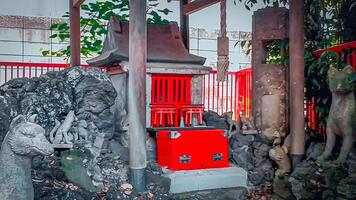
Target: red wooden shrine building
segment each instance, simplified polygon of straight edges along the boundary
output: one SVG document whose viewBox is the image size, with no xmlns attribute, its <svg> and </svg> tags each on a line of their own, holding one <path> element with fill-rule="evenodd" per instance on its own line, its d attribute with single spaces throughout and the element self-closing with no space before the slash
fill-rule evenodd
<svg viewBox="0 0 356 200">
<path fill-rule="evenodd" d="M 176 23 L 172 23 L 168 25 L 149 24 L 147 27 L 147 56 L 146 81 L 147 107 L 146 111 L 147 115 L 147 124 L 151 127 L 178 127 L 182 118 L 186 127 L 191 125 L 195 116 L 198 124 L 202 124 L 202 115 L 204 111 L 203 100 L 203 76 L 211 72 L 211 68 L 203 66 L 206 58 L 190 54 L 183 44 L 180 32 Z M 111 76 L 120 76 L 124 78 L 128 74 L 132 73 L 128 67 L 128 59 L 129 23 L 120 21 L 115 18 L 111 18 L 108 27 L 108 34 L 104 43 L 104 48 L 101 55 L 88 61 L 91 66 L 106 66 Z"/>
</svg>

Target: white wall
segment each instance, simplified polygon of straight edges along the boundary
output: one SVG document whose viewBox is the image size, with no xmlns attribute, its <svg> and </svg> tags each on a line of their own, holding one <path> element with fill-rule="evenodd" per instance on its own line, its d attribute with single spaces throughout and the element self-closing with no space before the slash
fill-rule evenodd
<svg viewBox="0 0 356 200">
<path fill-rule="evenodd" d="M 0 15 L 7 15 L 30 16 L 35 16 L 56 17 L 54 18 L 60 17 L 68 10 L 69 4 L 69 0 L 0 0 L 1 9 L 0 10 Z"/>
</svg>

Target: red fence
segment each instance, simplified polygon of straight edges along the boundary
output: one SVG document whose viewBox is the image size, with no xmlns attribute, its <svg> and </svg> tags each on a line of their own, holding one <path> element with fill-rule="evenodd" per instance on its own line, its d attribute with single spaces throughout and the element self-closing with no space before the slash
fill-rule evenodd
<svg viewBox="0 0 356 200">
<path fill-rule="evenodd" d="M 355 72 L 356 72 L 356 41 L 353 42 L 345 43 L 341 45 L 334 46 L 329 48 L 318 50 L 314 52 L 313 53 L 316 58 L 320 58 L 321 55 L 326 51 L 330 51 L 336 53 L 339 57 L 340 58 L 348 64 L 352 65 Z M 320 115 L 315 111 L 316 105 L 315 98 L 313 97 L 311 101 L 306 103 L 306 122 L 309 127 L 314 131 L 321 134 L 325 134 L 326 130 L 326 125 L 321 124 L 319 123 L 320 119 Z"/>
<path fill-rule="evenodd" d="M 221 115 L 225 112 L 233 111 L 234 115 L 234 118 L 238 118 L 240 116 L 241 112 L 245 112 L 247 117 L 251 117 L 252 103 L 251 101 L 252 97 L 252 72 L 251 68 L 246 69 L 235 72 L 229 72 L 226 81 L 222 82 L 216 82 L 216 70 L 204 77 L 203 88 L 203 101 L 206 110 L 211 110 L 216 112 Z"/>
<path fill-rule="evenodd" d="M 27 78 L 38 77 L 43 74 L 44 74 L 49 71 L 59 71 L 69 66 L 66 64 L 59 64 L 37 63 L 28 63 L 6 62 L 0 62 L 0 85 L 1 85 L 8 81 L 12 79 L 18 78 L 22 78 L 27 77 Z"/>
<path fill-rule="evenodd" d="M 206 110 L 212 110 L 220 114 L 226 112 L 233 111 L 235 118 L 239 117 L 242 111 L 246 113 L 247 117 L 251 117 L 252 103 L 251 105 L 252 85 L 252 71 L 250 68 L 234 72 L 229 72 L 226 82 L 216 82 L 216 71 L 214 71 L 210 74 L 204 76 L 203 88 L 203 101 Z M 64 69 L 69 66 L 65 64 L 31 63 L 4 62 L 0 62 L 0 86 L 11 79 L 28 77 L 27 78 L 37 77 L 49 71 L 59 71 Z"/>
</svg>

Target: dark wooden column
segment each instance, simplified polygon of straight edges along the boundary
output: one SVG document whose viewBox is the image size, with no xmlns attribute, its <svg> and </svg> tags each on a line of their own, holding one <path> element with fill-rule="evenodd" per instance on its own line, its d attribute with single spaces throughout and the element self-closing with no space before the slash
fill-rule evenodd
<svg viewBox="0 0 356 200">
<path fill-rule="evenodd" d="M 70 15 L 70 45 L 71 51 L 70 66 L 79 66 L 81 62 L 80 59 L 80 4 L 84 1 L 82 0 L 81 1 L 75 0 L 71 0 L 69 1 Z"/>
<path fill-rule="evenodd" d="M 187 3 L 188 5 L 188 0 L 180 0 L 180 28 L 183 41 L 184 44 L 187 49 L 189 50 L 189 15 L 184 13 L 184 7 Z"/>
<path fill-rule="evenodd" d="M 128 100 L 129 126 L 129 153 L 130 175 L 131 184 L 132 184 L 136 191 L 140 192 L 145 191 L 146 183 L 146 72 L 147 50 L 147 35 L 146 12 L 146 1 L 138 0 L 130 0 L 129 34 L 129 67 Z"/>
<path fill-rule="evenodd" d="M 304 0 L 290 0 L 289 3 L 290 10 L 289 13 L 289 38 L 290 36 L 289 45 L 289 55 L 290 68 L 289 72 L 290 82 L 289 81 L 290 93 L 290 132 L 292 137 L 291 154 L 297 161 L 304 153 L 305 135 L 304 126 Z"/>
</svg>

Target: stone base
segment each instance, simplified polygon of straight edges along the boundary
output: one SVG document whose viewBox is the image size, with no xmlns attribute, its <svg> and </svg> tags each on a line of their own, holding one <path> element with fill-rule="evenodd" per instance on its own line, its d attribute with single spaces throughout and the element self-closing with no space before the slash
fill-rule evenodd
<svg viewBox="0 0 356 200">
<path fill-rule="evenodd" d="M 69 149 L 73 148 L 73 144 L 53 144 L 53 148 L 56 149 Z"/>
<path fill-rule="evenodd" d="M 214 189 L 228 188 L 241 187 L 247 187 L 247 173 L 244 169 L 236 167 L 229 167 L 227 168 L 206 169 L 200 170 L 174 171 L 168 171 L 163 175 L 171 180 L 170 193 L 181 193 L 195 191 Z"/>
</svg>

